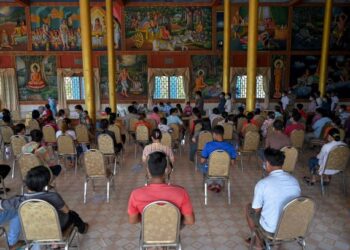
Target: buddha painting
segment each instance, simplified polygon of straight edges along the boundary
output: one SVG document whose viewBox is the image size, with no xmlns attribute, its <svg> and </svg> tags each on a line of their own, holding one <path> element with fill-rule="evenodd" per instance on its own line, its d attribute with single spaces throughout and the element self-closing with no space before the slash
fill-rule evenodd
<svg viewBox="0 0 350 250">
<path fill-rule="evenodd" d="M 30 68 L 31 70 L 31 80 L 28 82 L 27 87 L 30 89 L 34 90 L 38 90 L 42 89 L 46 87 L 46 83 L 43 81 L 42 76 L 40 70 L 40 65 L 39 67 L 38 63 L 33 63 Z"/>
</svg>

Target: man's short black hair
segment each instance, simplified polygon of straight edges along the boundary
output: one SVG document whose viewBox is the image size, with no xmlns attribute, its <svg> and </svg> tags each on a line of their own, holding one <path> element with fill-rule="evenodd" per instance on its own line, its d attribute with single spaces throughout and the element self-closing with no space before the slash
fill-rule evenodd
<svg viewBox="0 0 350 250">
<path fill-rule="evenodd" d="M 160 120 L 161 124 L 162 124 L 166 125 L 167 123 L 167 119 L 164 117 L 163 116 Z"/>
<path fill-rule="evenodd" d="M 83 111 L 83 107 L 79 104 L 77 105 L 75 105 L 75 109 L 78 110 Z"/>
<path fill-rule="evenodd" d="M 109 124 L 108 120 L 106 119 L 102 119 L 100 123 L 100 125 L 101 129 L 106 130 L 108 128 Z"/>
<path fill-rule="evenodd" d="M 282 121 L 278 119 L 274 121 L 273 125 L 274 129 L 279 131 L 283 131 L 284 126 Z"/>
<path fill-rule="evenodd" d="M 37 110 L 33 110 L 32 113 L 32 119 L 36 119 L 40 118 L 40 112 Z"/>
<path fill-rule="evenodd" d="M 295 122 L 299 122 L 301 118 L 301 114 L 296 110 L 294 111 L 293 111 L 292 115 L 293 119 Z"/>
<path fill-rule="evenodd" d="M 177 108 L 171 108 L 170 111 L 170 115 L 176 113 L 178 111 Z"/>
<path fill-rule="evenodd" d="M 269 111 L 268 113 L 268 117 L 271 119 L 275 119 L 275 112 L 273 111 Z"/>
<path fill-rule="evenodd" d="M 278 167 L 282 167 L 284 163 L 285 158 L 285 154 L 282 151 L 271 148 L 267 148 L 264 150 L 264 154 L 266 161 L 270 163 L 270 165 Z"/>
<path fill-rule="evenodd" d="M 46 186 L 50 183 L 51 175 L 50 171 L 47 167 L 43 166 L 38 166 L 33 168 L 28 171 L 26 177 L 25 182 L 28 189 L 32 191 L 39 192 L 43 191 Z"/>
<path fill-rule="evenodd" d="M 22 123 L 18 123 L 18 124 L 14 126 L 13 131 L 14 129 L 14 134 L 17 135 L 21 132 L 26 129 L 25 125 Z"/>
<path fill-rule="evenodd" d="M 164 175 L 167 165 L 167 163 L 166 154 L 162 152 L 154 152 L 149 155 L 148 164 L 148 168 L 150 173 L 152 177 L 160 177 Z"/>
<path fill-rule="evenodd" d="M 218 108 L 214 108 L 213 110 L 213 114 L 219 114 L 219 109 Z"/>
<path fill-rule="evenodd" d="M 45 104 L 45 108 L 47 109 L 51 109 L 50 105 L 49 104 Z"/>
<path fill-rule="evenodd" d="M 105 112 L 108 116 L 112 111 L 112 109 L 110 107 L 106 107 L 105 110 Z"/>
<path fill-rule="evenodd" d="M 298 110 L 302 110 L 304 106 L 302 103 L 298 103 L 296 106 Z"/>
<path fill-rule="evenodd" d="M 31 131 L 30 134 L 32 141 L 37 142 L 41 142 L 43 137 L 43 134 L 41 130 L 35 129 Z"/>
<path fill-rule="evenodd" d="M 154 113 L 158 113 L 159 112 L 159 108 L 158 107 L 154 107 L 153 110 Z"/>
<path fill-rule="evenodd" d="M 11 121 L 11 116 L 7 114 L 3 115 L 3 116 L 2 120 L 6 123 L 10 123 Z"/>
<path fill-rule="evenodd" d="M 212 133 L 218 135 L 223 136 L 224 134 L 224 130 L 223 126 L 219 125 L 215 126 L 212 130 Z"/>
</svg>

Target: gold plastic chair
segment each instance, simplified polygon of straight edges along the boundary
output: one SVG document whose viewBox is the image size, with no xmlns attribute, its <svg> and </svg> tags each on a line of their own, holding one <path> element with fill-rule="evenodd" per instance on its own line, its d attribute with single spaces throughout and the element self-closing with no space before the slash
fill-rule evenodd
<svg viewBox="0 0 350 250">
<path fill-rule="evenodd" d="M 254 115 L 254 120 L 255 120 L 258 127 L 260 129 L 262 125 L 263 124 L 265 119 L 264 118 L 262 115 L 256 115 L 255 117 Z"/>
<path fill-rule="evenodd" d="M 77 229 L 73 225 L 71 226 L 63 232 L 62 232 L 58 216 L 57 211 L 51 204 L 45 201 L 37 199 L 31 199 L 23 202 L 19 207 L 18 212 L 22 227 L 22 231 L 24 239 L 26 242 L 26 249 L 30 249 L 34 245 L 44 245 L 48 246 L 56 244 L 57 245 L 64 245 L 64 249 L 68 250 L 76 236 L 78 237 Z M 77 247 L 79 250 L 79 238 L 77 241 Z"/>
<path fill-rule="evenodd" d="M 11 111 L 11 117 L 13 121 L 17 123 L 22 121 L 20 113 L 20 111 L 16 110 L 15 111 Z"/>
<path fill-rule="evenodd" d="M 6 147 L 9 147 L 11 143 L 11 138 L 13 135 L 13 131 L 11 127 L 7 126 L 2 126 L 0 127 L 1 141 L 1 148 L 2 150 L 3 158 L 5 158 Z"/>
<path fill-rule="evenodd" d="M 296 148 L 297 149 L 302 151 L 304 143 L 305 131 L 303 130 L 293 130 L 290 136 L 292 146 Z"/>
<path fill-rule="evenodd" d="M 242 130 L 244 122 L 248 121 L 247 120 L 246 118 L 239 118 L 237 122 L 237 132 L 240 133 L 242 132 Z"/>
<path fill-rule="evenodd" d="M 86 126 L 87 125 L 81 124 L 77 124 L 79 125 L 75 126 L 75 130 L 77 141 L 79 144 L 84 145 L 90 145 L 89 131 L 88 130 Z"/>
<path fill-rule="evenodd" d="M 142 214 L 142 218 L 140 238 L 140 250 L 142 250 L 151 247 L 174 247 L 178 250 L 181 250 L 180 228 L 181 216 L 179 209 L 174 205 L 166 201 L 156 201 L 147 205 L 144 209 Z"/>
<path fill-rule="evenodd" d="M 270 249 L 274 246 L 282 243 L 297 241 L 301 245 L 302 249 L 306 249 L 305 237 L 308 231 L 310 225 L 315 213 L 315 208 L 316 206 L 313 200 L 307 197 L 299 197 L 294 199 L 285 205 L 279 219 L 278 225 L 275 234 L 268 233 L 259 226 L 252 232 L 251 239 L 254 239 L 254 236 L 257 235 L 262 239 L 263 239 L 266 247 L 266 249 Z M 254 244 L 254 240 L 251 240 L 250 249 L 253 249 Z"/>
<path fill-rule="evenodd" d="M 241 164 L 241 169 L 243 173 L 243 156 L 245 155 L 249 155 L 255 154 L 257 163 L 258 165 L 258 157 L 257 152 L 259 147 L 260 141 L 260 136 L 258 132 L 250 131 L 248 131 L 245 136 L 244 139 L 242 148 L 240 148 L 239 152 Z"/>
<path fill-rule="evenodd" d="M 42 165 L 42 163 L 38 157 L 34 154 L 28 153 L 23 153 L 19 155 L 18 162 L 19 167 L 21 175 L 22 181 L 21 191 L 22 195 L 24 193 L 25 183 L 25 179 L 28 171 L 33 168 L 38 166 Z"/>
<path fill-rule="evenodd" d="M 91 150 L 86 151 L 83 156 L 84 160 L 84 164 L 86 173 L 84 185 L 84 204 L 86 203 L 87 189 L 87 185 L 90 180 L 92 181 L 93 189 L 95 189 L 94 182 L 95 179 L 102 179 L 106 180 L 107 184 L 107 202 L 109 202 L 110 198 L 110 185 L 111 181 L 114 186 L 114 182 L 113 175 L 106 166 L 105 163 L 104 156 L 99 150 L 93 149 L 89 149 Z"/>
<path fill-rule="evenodd" d="M 201 123 L 197 123 L 195 126 L 194 131 L 194 133 L 196 133 L 200 131 L 201 131 L 202 127 L 202 124 Z"/>
<path fill-rule="evenodd" d="M 40 126 L 37 120 L 33 119 L 30 119 L 28 122 L 28 129 L 30 133 L 32 130 L 40 130 Z"/>
<path fill-rule="evenodd" d="M 346 194 L 346 176 L 345 171 L 348 164 L 349 159 L 350 155 L 350 151 L 348 147 L 346 146 L 339 146 L 335 148 L 329 153 L 329 154 L 327 158 L 326 164 L 323 170 L 320 174 L 321 182 L 321 189 L 322 195 L 324 195 L 326 186 L 324 185 L 323 174 L 324 176 L 326 170 L 336 170 L 340 173 L 342 174 L 343 188 L 344 193 Z"/>
<path fill-rule="evenodd" d="M 144 145 L 148 143 L 149 141 L 149 131 L 147 127 L 143 125 L 138 125 L 136 129 L 135 140 L 135 159 L 137 156 L 138 145 Z"/>
<path fill-rule="evenodd" d="M 162 144 L 169 147 L 170 148 L 172 148 L 172 138 L 170 134 L 171 133 L 167 133 L 166 132 L 162 133 L 161 145 Z"/>
<path fill-rule="evenodd" d="M 120 128 L 115 124 L 111 124 L 113 125 L 109 125 L 108 130 L 114 133 L 116 140 L 117 143 L 122 143 L 121 134 Z"/>
<path fill-rule="evenodd" d="M 222 117 L 215 117 L 217 118 L 213 119 L 211 128 L 212 127 L 213 128 L 218 125 L 219 122 L 225 119 Z"/>
<path fill-rule="evenodd" d="M 48 125 L 44 126 L 42 130 L 43 134 L 43 136 L 45 143 L 49 144 L 50 145 L 55 145 L 57 143 L 55 130 L 54 129 L 52 126 Z"/>
<path fill-rule="evenodd" d="M 62 135 L 57 138 L 57 148 L 58 156 L 64 159 L 65 162 L 65 164 L 68 157 L 72 157 L 74 158 L 75 174 L 76 176 L 78 166 L 78 162 L 76 148 L 73 140 L 71 136 L 67 135 Z"/>
<path fill-rule="evenodd" d="M 149 130 L 153 131 L 153 129 L 157 128 L 157 124 L 155 120 L 154 119 L 150 119 L 148 118 L 144 120 L 149 123 L 151 125 L 151 129 Z"/>
<path fill-rule="evenodd" d="M 251 123 L 249 123 L 246 127 L 242 128 L 242 131 L 241 132 L 243 136 L 245 136 L 247 132 L 251 131 L 252 132 L 259 132 L 259 128 L 255 125 Z"/>
<path fill-rule="evenodd" d="M 233 125 L 228 123 L 224 123 L 223 125 L 224 131 L 223 139 L 228 141 L 232 141 L 233 139 L 234 127 Z"/>
<path fill-rule="evenodd" d="M 10 141 L 11 139 L 11 147 L 12 153 L 14 158 L 12 164 L 12 179 L 14 178 L 15 168 L 17 162 L 22 152 L 22 147 L 27 143 L 25 138 L 24 136 L 14 135 L 12 135 Z"/>
<path fill-rule="evenodd" d="M 282 167 L 283 170 L 287 172 L 291 173 L 294 171 L 298 158 L 298 151 L 296 148 L 292 147 L 285 147 L 280 150 L 285 153 L 285 158 L 284 163 Z"/>
<path fill-rule="evenodd" d="M 173 130 L 171 134 L 172 140 L 173 145 L 172 148 L 178 148 L 179 150 L 179 155 L 181 156 L 182 154 L 181 143 L 180 126 L 177 124 L 169 124 L 169 127 Z"/>
<path fill-rule="evenodd" d="M 208 189 L 208 181 L 211 180 L 222 180 L 226 182 L 227 183 L 228 203 L 229 204 L 231 204 L 231 190 L 230 185 L 231 187 L 230 178 L 230 167 L 231 159 L 227 152 L 223 150 L 214 150 L 210 155 L 208 161 L 208 172 L 204 177 L 204 187 L 205 205 L 207 205 L 208 193 L 207 195 Z"/>
<path fill-rule="evenodd" d="M 129 144 L 131 141 L 132 136 L 134 136 L 136 131 L 136 124 L 139 120 L 135 118 L 131 117 L 129 120 L 128 135 L 129 133 Z"/>
<path fill-rule="evenodd" d="M 114 176 L 117 172 L 117 161 L 118 161 L 114 146 L 114 144 L 113 140 L 111 136 L 107 134 L 100 134 L 97 139 L 98 149 L 103 155 L 107 162 L 109 162 L 109 159 L 112 158 L 114 163 L 113 166 L 113 174 Z"/>
<path fill-rule="evenodd" d="M 206 143 L 211 142 L 213 139 L 212 133 L 208 131 L 203 131 L 199 133 L 197 147 L 195 158 L 195 167 L 194 165 L 195 170 L 197 170 L 198 160 L 198 158 L 204 147 Z"/>
</svg>

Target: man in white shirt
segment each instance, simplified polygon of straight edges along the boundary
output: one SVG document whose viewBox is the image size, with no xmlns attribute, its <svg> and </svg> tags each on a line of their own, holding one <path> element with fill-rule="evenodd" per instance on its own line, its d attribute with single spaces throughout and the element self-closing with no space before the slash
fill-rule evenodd
<svg viewBox="0 0 350 250">
<path fill-rule="evenodd" d="M 291 175 L 281 169 L 285 159 L 284 153 L 279 150 L 268 148 L 263 152 L 266 160 L 266 165 L 265 169 L 268 175 L 257 183 L 255 187 L 253 200 L 252 204 L 248 204 L 246 208 L 246 217 L 250 230 L 254 230 L 257 225 L 267 232 L 272 234 L 276 231 L 279 219 L 284 206 L 293 199 L 299 197 L 301 192 L 298 181 Z M 262 248 L 262 240 L 257 237 L 255 242 L 258 249 Z M 246 239 L 249 244 L 251 239 Z"/>
<path fill-rule="evenodd" d="M 289 104 L 289 96 L 288 98 L 287 93 L 285 90 L 282 94 L 281 100 L 282 104 L 283 110 L 287 110 L 286 109 Z"/>
<path fill-rule="evenodd" d="M 219 109 L 217 108 L 215 108 L 211 111 L 213 112 L 209 115 L 209 119 L 212 126 L 214 120 L 217 118 L 222 118 L 222 117 L 219 113 Z"/>
<path fill-rule="evenodd" d="M 331 95 L 331 110 L 333 113 L 336 109 L 338 105 L 339 101 L 339 99 L 336 93 L 334 92 L 332 92 Z"/>
</svg>

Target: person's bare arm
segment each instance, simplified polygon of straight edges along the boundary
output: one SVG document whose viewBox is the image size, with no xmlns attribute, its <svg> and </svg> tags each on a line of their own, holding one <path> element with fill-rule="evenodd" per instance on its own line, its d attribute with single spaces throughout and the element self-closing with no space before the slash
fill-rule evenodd
<svg viewBox="0 0 350 250">
<path fill-rule="evenodd" d="M 183 218 L 183 224 L 186 225 L 193 225 L 195 222 L 195 217 L 193 212 L 191 215 L 184 215 Z"/>
<path fill-rule="evenodd" d="M 136 224 L 140 222 L 141 222 L 141 218 L 140 214 L 130 215 L 129 213 L 129 223 L 132 224 Z"/>
</svg>

